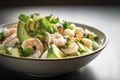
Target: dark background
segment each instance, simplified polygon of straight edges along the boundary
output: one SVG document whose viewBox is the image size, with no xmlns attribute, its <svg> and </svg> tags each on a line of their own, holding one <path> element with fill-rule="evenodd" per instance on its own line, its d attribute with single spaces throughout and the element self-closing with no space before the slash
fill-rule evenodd
<svg viewBox="0 0 120 80">
<path fill-rule="evenodd" d="M 33 5 L 38 6 L 42 6 L 46 5 L 44 6 L 49 5 L 97 5 L 108 6 L 112 6 L 110 5 L 115 6 L 116 6 L 120 5 L 120 0 L 0 0 L 0 6 L 29 6 Z"/>
</svg>

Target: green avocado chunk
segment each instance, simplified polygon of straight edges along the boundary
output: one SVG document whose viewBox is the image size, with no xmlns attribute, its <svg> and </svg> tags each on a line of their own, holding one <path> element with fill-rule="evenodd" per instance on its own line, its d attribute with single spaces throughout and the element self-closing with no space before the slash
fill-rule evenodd
<svg viewBox="0 0 120 80">
<path fill-rule="evenodd" d="M 59 50 L 55 44 L 52 44 L 49 50 L 48 51 L 47 58 L 62 58 L 66 55 L 64 54 Z"/>
</svg>

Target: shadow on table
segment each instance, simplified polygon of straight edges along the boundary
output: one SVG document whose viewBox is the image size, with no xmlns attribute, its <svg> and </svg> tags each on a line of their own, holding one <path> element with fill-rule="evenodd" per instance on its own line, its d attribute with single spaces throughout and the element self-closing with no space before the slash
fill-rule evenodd
<svg viewBox="0 0 120 80">
<path fill-rule="evenodd" d="M 52 77 L 33 77 L 26 75 L 22 74 L 18 74 L 19 80 L 21 78 L 23 80 L 96 80 L 94 73 L 93 73 L 89 67 L 86 67 L 82 69 L 81 70 L 69 73 L 63 75 Z"/>
<path fill-rule="evenodd" d="M 0 79 L 7 80 L 96 80 L 95 74 L 93 72 L 90 68 L 91 67 L 85 67 L 80 70 L 73 72 L 58 76 L 52 77 L 32 77 L 21 73 L 17 73 L 13 71 L 11 71 L 3 67 L 0 67 Z"/>
</svg>

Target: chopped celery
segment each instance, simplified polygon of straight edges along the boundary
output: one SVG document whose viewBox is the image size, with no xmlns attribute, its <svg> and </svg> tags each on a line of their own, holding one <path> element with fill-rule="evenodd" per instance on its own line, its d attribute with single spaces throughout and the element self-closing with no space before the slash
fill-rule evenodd
<svg viewBox="0 0 120 80">
<path fill-rule="evenodd" d="M 7 54 L 17 57 L 21 57 L 20 56 L 18 49 L 19 48 L 14 48 L 10 47 L 8 48 L 7 49 Z"/>
<path fill-rule="evenodd" d="M 41 18 L 40 21 L 39 30 L 44 30 L 49 32 L 50 33 L 55 33 L 53 29 L 52 24 L 44 17 L 45 18 Z"/>
</svg>

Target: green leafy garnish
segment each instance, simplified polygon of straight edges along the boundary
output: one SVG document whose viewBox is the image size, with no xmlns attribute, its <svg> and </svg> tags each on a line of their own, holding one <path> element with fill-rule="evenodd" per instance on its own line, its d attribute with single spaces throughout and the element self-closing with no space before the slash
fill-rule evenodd
<svg viewBox="0 0 120 80">
<path fill-rule="evenodd" d="M 22 13 L 19 17 L 19 21 L 20 20 L 26 23 L 30 17 L 31 18 L 33 19 L 39 16 L 39 13 L 33 13 L 35 14 L 31 14 L 30 16 L 23 14 Z"/>
<path fill-rule="evenodd" d="M 21 14 L 19 17 L 20 20 L 26 23 L 28 20 L 29 18 L 30 17 L 24 14 Z"/>
<path fill-rule="evenodd" d="M 58 17 L 56 18 L 51 14 L 50 16 L 46 16 L 47 20 L 51 23 L 55 23 L 53 24 L 58 23 L 60 22 Z"/>
<path fill-rule="evenodd" d="M 31 18 L 33 19 L 39 16 L 39 13 L 33 13 L 35 14 L 31 14 L 30 17 Z"/>
<path fill-rule="evenodd" d="M 64 21 L 63 25 L 62 23 L 63 29 L 71 28 L 70 27 L 71 23 L 66 21 Z"/>
<path fill-rule="evenodd" d="M 32 55 L 32 51 L 33 52 L 31 48 L 24 48 L 23 51 L 22 56 L 26 56 L 25 57 Z"/>
</svg>

